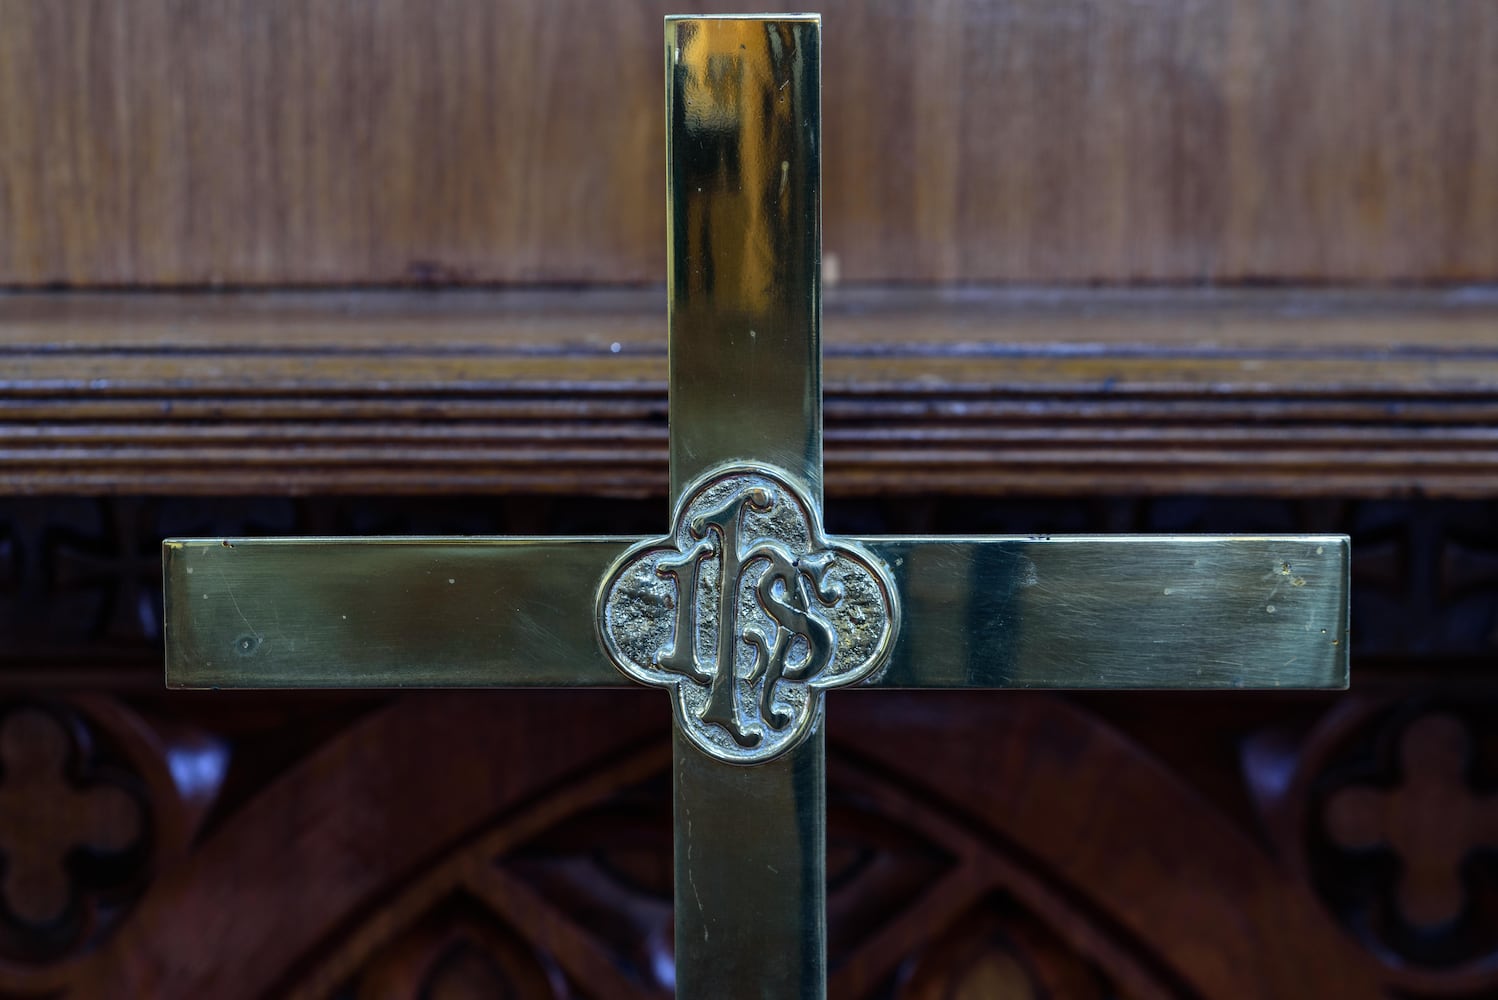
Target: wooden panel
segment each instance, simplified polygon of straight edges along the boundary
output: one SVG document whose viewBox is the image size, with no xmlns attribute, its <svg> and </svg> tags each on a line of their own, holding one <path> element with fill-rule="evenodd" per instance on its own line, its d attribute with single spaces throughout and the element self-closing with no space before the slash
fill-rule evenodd
<svg viewBox="0 0 1498 1000">
<path fill-rule="evenodd" d="M 1143 0 L 947 0 L 922 4 L 828 0 L 825 4 L 825 247 L 844 281 L 1464 281 L 1498 279 L 1498 129 L 1498 7 L 1483 0 Z M 605 5 L 579 0 L 378 0 L 348 2 L 0 0 L 0 284 L 274 284 L 661 281 L 664 264 L 660 42 L 665 1 Z"/>
<path fill-rule="evenodd" d="M 1262 290 L 1225 293 L 842 292 L 828 298 L 826 325 L 826 484 L 833 495 L 943 491 L 968 494 L 1218 493 L 1339 496 L 1492 495 L 1498 484 L 1498 297 L 1471 292 L 1312 293 Z M 666 486 L 666 335 L 658 291 L 285 293 L 261 295 L 14 295 L 0 301 L 0 493 L 574 492 L 622 496 L 663 496 Z"/>
<path fill-rule="evenodd" d="M 1464 867 L 1446 844 L 1489 846 L 1491 801 L 1477 781 L 1492 765 L 1492 693 L 1452 684 L 1443 699 L 1313 701 L 1153 698 L 1153 713 L 1041 696 L 845 695 L 829 719 L 829 947 L 833 998 L 1064 997 L 1070 1000 L 1492 995 L 1495 930 L 1481 858 Z M 160 699 L 31 698 L 0 705 L 1 797 L 25 791 L 44 819 L 0 830 L 24 875 L 54 878 L 69 900 L 68 920 L 43 924 L 12 908 L 17 881 L 0 884 L 0 995 L 75 997 L 669 997 L 671 989 L 668 711 L 644 692 L 535 692 L 501 697 L 407 695 L 340 726 L 329 710 L 297 720 L 298 751 L 247 787 L 234 777 L 256 748 L 292 735 L 270 702 L 233 711 Z M 69 752 L 91 793 L 119 796 L 158 836 L 128 829 L 89 866 L 58 863 L 77 839 L 55 808 L 73 792 L 29 748 Z M 1377 781 L 1392 789 L 1395 812 L 1442 798 L 1447 824 L 1405 821 L 1395 842 L 1376 852 L 1338 845 L 1340 801 Z M 1452 890 L 1473 904 L 1446 925 L 1403 928 L 1408 898 L 1388 869 L 1396 863 L 1457 878 Z M 1401 772 L 1379 739 L 1440 766 L 1469 749 L 1477 777 L 1420 767 Z M 1155 753 L 1161 731 L 1183 734 L 1168 758 Z"/>
</svg>

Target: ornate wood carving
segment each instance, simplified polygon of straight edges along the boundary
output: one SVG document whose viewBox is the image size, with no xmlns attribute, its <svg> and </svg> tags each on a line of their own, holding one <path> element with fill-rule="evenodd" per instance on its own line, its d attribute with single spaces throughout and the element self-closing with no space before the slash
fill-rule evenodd
<svg viewBox="0 0 1498 1000">
<path fill-rule="evenodd" d="M 1397 736 L 1397 784 L 1386 789 L 1372 783 L 1350 783 L 1326 797 L 1321 818 L 1323 833 L 1334 847 L 1355 855 L 1383 851 L 1393 855 L 1399 870 L 1390 893 L 1394 917 L 1418 935 L 1436 935 L 1464 917 L 1476 901 L 1468 900 L 1460 869 L 1471 855 L 1498 847 L 1498 797 L 1481 793 L 1469 783 L 1471 742 L 1465 723 L 1451 715 L 1431 714 L 1409 722 Z"/>
<path fill-rule="evenodd" d="M 33 706 L 13 707 L 0 718 L 0 853 L 5 859 L 4 879 L 0 881 L 0 912 L 8 918 L 10 937 L 18 940 L 35 939 L 38 944 L 52 937 L 66 943 L 86 924 L 84 893 L 121 878 L 110 878 L 110 868 L 132 853 L 138 856 L 147 834 L 146 812 L 126 781 L 99 771 L 89 752 L 87 732 L 76 718 Z"/>
<path fill-rule="evenodd" d="M 76 524 L 53 522 L 40 540 L 41 557 L 49 575 L 48 608 L 71 617 L 81 632 L 110 644 L 132 644 L 161 638 L 160 545 L 151 543 L 158 515 L 155 502 L 136 498 L 123 498 L 98 507 L 101 522 L 97 531 L 82 534 Z"/>
<path fill-rule="evenodd" d="M 1385 838 L 1406 865 L 1429 873 L 1452 861 L 1451 844 L 1484 845 L 1482 787 L 1450 784 L 1457 738 L 1452 708 L 1386 703 L 1330 710 L 1304 737 L 1286 742 L 1297 763 L 1288 773 L 1256 750 L 1247 773 L 1259 790 L 1272 846 L 1258 845 L 1223 811 L 1098 717 L 1055 697 L 1013 694 L 999 697 L 924 695 L 894 706 L 852 696 L 832 718 L 830 881 L 832 986 L 837 997 L 927 997 L 1007 986 L 1032 997 L 1279 997 L 1307 988 L 1325 996 L 1368 996 L 1393 985 L 1419 995 L 1469 995 L 1489 981 L 1485 962 L 1390 951 L 1408 943 L 1367 939 L 1385 926 L 1358 916 L 1362 905 L 1402 907 L 1398 883 L 1361 830 L 1406 830 Z M 117 911 L 107 931 L 66 961 L 9 960 L 0 993 L 43 986 L 81 996 L 278 995 L 351 998 L 375 995 L 666 996 L 671 984 L 668 748 L 658 740 L 659 704 L 641 695 L 405 696 L 342 729 L 256 793 L 235 798 L 207 841 L 182 855 L 190 782 L 180 763 L 170 788 L 153 783 L 141 746 L 170 761 L 187 743 L 144 740 L 127 753 L 122 738 L 140 719 L 104 704 L 72 709 L 122 749 L 153 832 L 178 844 L 169 864 L 150 864 L 142 899 Z M 1485 941 L 1487 884 L 1463 868 L 1464 903 L 1457 923 L 1425 924 L 1418 944 Z M 1435 832 L 1406 819 L 1388 791 L 1468 802 L 1442 811 L 1461 829 Z M 1413 755 L 1419 765 L 1395 781 L 1375 768 Z M 551 742 L 545 761 L 527 753 L 544 732 Z M 1469 727 L 1473 762 L 1488 751 Z M 1375 786 L 1375 808 L 1356 802 Z M 1288 784 L 1254 777 L 1290 773 Z"/>
<path fill-rule="evenodd" d="M 372 1000 L 390 998 L 410 998 L 418 1000 L 520 1000 L 555 997 L 564 1000 L 579 996 L 549 956 L 536 950 L 486 908 L 470 900 L 456 899 L 443 903 L 382 948 L 345 986 L 330 995 L 337 1000 Z"/>
<path fill-rule="evenodd" d="M 1103 1000 L 1136 994 L 1121 991 L 1084 957 L 1069 948 L 1036 918 L 1002 897 L 996 897 L 963 914 L 949 929 L 947 934 L 924 952 L 910 970 L 898 995 L 909 1000 L 947 1000 L 951 998 L 1011 998 L 1015 1000 L 1061 1000 Z"/>
<path fill-rule="evenodd" d="M 1285 862 L 1314 889 L 1351 939 L 1359 942 L 1390 985 L 1415 996 L 1477 996 L 1498 989 L 1498 871 L 1492 861 L 1498 841 L 1498 804 L 1492 792 L 1497 757 L 1487 722 L 1493 712 L 1491 693 L 1482 688 L 1458 698 L 1429 685 L 1402 698 L 1367 694 L 1342 699 L 1293 747 L 1282 734 L 1264 733 L 1247 744 L 1246 771 L 1268 831 Z"/>
<path fill-rule="evenodd" d="M 655 701 L 640 697 L 622 714 L 619 696 L 534 695 L 511 698 L 407 697 L 353 726 L 244 805 L 192 856 L 160 875 L 107 946 L 48 981 L 81 996 L 157 995 L 426 996 L 433 990 L 509 990 L 515 996 L 661 996 L 670 989 L 669 748 L 657 738 Z M 1182 995 L 1158 942 L 1138 939 L 1096 907 L 1097 895 L 1040 854 L 1021 830 L 942 805 L 942 794 L 870 768 L 865 753 L 837 752 L 832 787 L 833 986 L 837 996 L 923 997 L 1003 979 L 1028 983 L 1037 996 L 1064 995 L 1073 987 L 1145 998 Z M 543 731 L 553 737 L 560 727 L 578 734 L 543 767 L 508 767 Z M 869 699 L 849 713 L 843 727 L 874 740 L 893 736 Z M 463 759 L 466 782 L 412 780 L 451 766 Z M 223 911 L 223 892 L 253 884 L 247 905 Z M 1043 723 L 1087 724 L 1058 702 Z M 402 766 L 359 767 L 401 745 Z M 209 963 L 186 961 L 185 941 L 213 956 Z M 1045 811 L 1067 796 L 1058 793 L 1032 804 Z M 1094 767 L 1089 751 L 1065 767 Z M 1020 780 L 1007 767 L 993 780 Z"/>
<path fill-rule="evenodd" d="M 226 760 L 223 744 L 181 724 L 163 734 L 117 701 L 93 694 L 75 698 L 0 699 L 0 958 L 0 995 L 33 995 L 69 984 L 107 949 L 156 874 L 180 860 L 218 792 Z"/>
</svg>

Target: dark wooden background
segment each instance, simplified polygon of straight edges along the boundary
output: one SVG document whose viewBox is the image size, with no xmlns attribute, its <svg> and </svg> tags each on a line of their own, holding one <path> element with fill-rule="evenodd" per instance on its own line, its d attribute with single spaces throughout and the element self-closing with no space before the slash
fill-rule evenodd
<svg viewBox="0 0 1498 1000">
<path fill-rule="evenodd" d="M 1354 536 L 1353 691 L 1321 695 L 844 694 L 828 713 L 833 994 L 860 998 L 1473 998 L 1498 995 L 1498 234 L 1498 7 L 1484 0 L 944 0 L 921 3 L 824 4 L 828 525 L 844 532 L 1339 531 Z M 664 241 L 659 2 L 0 0 L 0 995 L 20 997 L 632 997 L 670 992 L 669 712 L 651 693 L 172 693 L 161 690 L 159 539 L 184 534 L 658 532 L 665 521 Z"/>
</svg>

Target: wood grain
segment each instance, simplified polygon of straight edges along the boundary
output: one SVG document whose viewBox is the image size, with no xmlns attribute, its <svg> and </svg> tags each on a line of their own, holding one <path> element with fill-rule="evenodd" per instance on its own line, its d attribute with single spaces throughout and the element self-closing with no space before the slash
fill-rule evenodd
<svg viewBox="0 0 1498 1000">
<path fill-rule="evenodd" d="M 839 292 L 826 303 L 826 485 L 831 494 L 1079 494 L 1220 493 L 1315 496 L 1492 495 L 1498 480 L 1498 296 L 1475 292 L 924 292 Z M 666 486 L 665 332 L 659 291 L 586 292 L 349 292 L 216 295 L 16 294 L 0 299 L 0 488 L 5 493 L 562 493 L 660 497 Z"/>
<path fill-rule="evenodd" d="M 844 280 L 855 282 L 1454 282 L 1498 279 L 1498 117 L 1498 6 L 1481 0 L 1140 0 L 937 0 L 922 4 L 828 0 L 825 4 L 825 251 Z M 41 286 L 655 282 L 663 279 L 663 147 L 659 50 L 665 1 L 602 5 L 585 0 L 297 2 L 290 0 L 0 0 L 0 285 Z M 706 0 L 704 11 L 730 9 L 730 0 Z"/>
</svg>

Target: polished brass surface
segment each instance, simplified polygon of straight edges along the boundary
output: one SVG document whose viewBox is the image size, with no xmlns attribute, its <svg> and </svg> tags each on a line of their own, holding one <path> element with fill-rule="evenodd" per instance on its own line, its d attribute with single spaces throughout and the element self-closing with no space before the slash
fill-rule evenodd
<svg viewBox="0 0 1498 1000">
<path fill-rule="evenodd" d="M 603 654 L 588 623 L 595 612 L 589 581 L 601 577 L 635 539 L 580 539 L 304 538 L 171 540 L 164 543 L 166 676 L 171 687 L 611 686 L 628 683 Z"/>
<path fill-rule="evenodd" d="M 825 995 L 825 754 L 821 730 L 771 762 L 747 769 L 706 758 L 677 727 L 674 738 L 676 960 L 677 996 L 707 1000 L 759 1000 L 763 998 L 813 999 Z"/>
<path fill-rule="evenodd" d="M 1347 685 L 1347 539 L 1343 536 L 1057 536 L 968 538 L 880 537 L 861 539 L 861 546 L 887 569 L 904 610 L 888 664 L 864 686 L 927 688 L 1337 688 Z M 589 583 L 610 573 L 638 539 L 398 539 L 309 538 L 170 541 L 165 544 L 167 683 L 175 687 L 623 686 L 631 683 L 610 661 L 590 629 L 577 627 L 597 615 Z"/>
<path fill-rule="evenodd" d="M 996 538 L 868 538 L 863 543 L 890 567 L 904 603 L 901 631 L 887 669 L 866 683 L 884 687 L 935 688 L 1169 689 L 1242 688 L 1342 688 L 1348 684 L 1348 539 L 1344 536 L 1173 536 L 1121 535 Z"/>
<path fill-rule="evenodd" d="M 820 18 L 808 15 L 776 18 L 668 18 L 665 24 L 670 408 L 670 494 L 673 510 L 683 503 L 695 483 L 716 468 L 738 463 L 779 468 L 818 518 L 822 500 L 820 236 Z M 809 697 L 810 711 L 775 760 L 746 769 L 704 752 L 703 734 L 718 727 L 682 716 L 682 691 L 739 688 L 736 659 L 728 656 L 729 677 L 703 688 L 687 680 L 674 691 L 675 885 L 678 996 L 706 998 L 815 998 L 825 996 L 825 821 L 820 694 Z"/>
<path fill-rule="evenodd" d="M 784 469 L 806 485 L 813 502 L 821 506 L 822 467 L 820 311 L 820 18 L 813 14 L 770 17 L 673 17 L 666 20 L 666 69 L 670 453 L 671 501 L 707 469 L 735 461 L 753 461 Z"/>
</svg>

